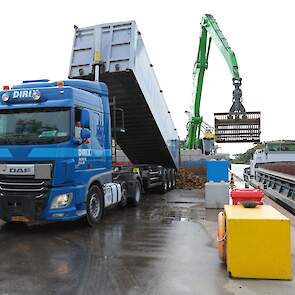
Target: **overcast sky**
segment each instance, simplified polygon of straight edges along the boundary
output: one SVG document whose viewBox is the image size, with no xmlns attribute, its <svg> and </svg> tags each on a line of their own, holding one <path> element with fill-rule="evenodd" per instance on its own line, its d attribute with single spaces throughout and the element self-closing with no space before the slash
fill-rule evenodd
<svg viewBox="0 0 295 295">
<path fill-rule="evenodd" d="M 201 18 L 204 13 L 213 14 L 230 45 L 236 54 L 243 83 L 244 104 L 247 111 L 262 111 L 262 140 L 285 139 L 295 139 L 293 126 L 295 116 L 294 83 L 295 53 L 294 32 L 294 1 L 220 1 L 185 1 L 123 0 L 101 1 L 97 0 L 69 1 L 18 1 L 11 0 L 0 2 L 1 15 L 0 20 L 1 43 L 0 52 L 0 86 L 16 84 L 23 80 L 47 78 L 52 80 L 67 79 L 73 36 L 73 24 L 80 27 L 109 22 L 135 20 L 141 32 L 147 50 L 179 134 L 181 138 L 185 138 L 187 117 L 184 112 L 190 108 L 192 93 L 192 69 L 196 58 Z M 226 64 L 216 46 L 212 44 L 208 69 L 205 78 L 201 107 L 201 111 L 205 121 L 213 125 L 213 112 L 227 112 L 231 106 L 232 92 L 232 82 L 230 73 Z M 251 145 L 235 144 L 222 145 L 223 152 L 241 152 Z"/>
</svg>

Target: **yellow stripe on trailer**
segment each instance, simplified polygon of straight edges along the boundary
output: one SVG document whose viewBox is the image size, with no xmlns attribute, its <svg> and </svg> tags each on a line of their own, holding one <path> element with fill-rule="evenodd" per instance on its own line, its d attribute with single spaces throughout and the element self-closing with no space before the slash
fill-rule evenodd
<svg viewBox="0 0 295 295">
<path fill-rule="evenodd" d="M 101 60 L 101 55 L 99 51 L 95 51 L 94 62 L 97 63 Z"/>
<path fill-rule="evenodd" d="M 133 167 L 132 169 L 132 173 L 136 174 L 140 174 L 140 169 L 137 167 Z"/>
</svg>

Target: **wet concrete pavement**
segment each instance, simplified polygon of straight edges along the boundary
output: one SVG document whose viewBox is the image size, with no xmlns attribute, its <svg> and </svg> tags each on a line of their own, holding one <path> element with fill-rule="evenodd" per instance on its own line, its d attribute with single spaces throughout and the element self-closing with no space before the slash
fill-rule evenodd
<svg viewBox="0 0 295 295">
<path fill-rule="evenodd" d="M 203 191 L 190 191 L 176 190 L 163 195 L 152 194 L 145 196 L 139 208 L 113 209 L 108 210 L 102 223 L 92 230 L 77 222 L 60 223 L 28 227 L 21 224 L 3 225 L 0 234 L 0 294 L 140 294 L 225 294 L 294 294 L 295 286 L 293 282 L 254 280 L 245 280 L 229 279 L 224 266 L 218 259 L 215 239 L 216 227 L 216 210 L 204 210 Z"/>
</svg>

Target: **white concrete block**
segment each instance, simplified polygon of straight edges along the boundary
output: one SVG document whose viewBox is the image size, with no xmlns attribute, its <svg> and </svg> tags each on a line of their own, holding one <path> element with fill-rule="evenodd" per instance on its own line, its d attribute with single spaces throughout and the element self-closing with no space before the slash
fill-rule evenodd
<svg viewBox="0 0 295 295">
<path fill-rule="evenodd" d="M 223 182 L 207 182 L 205 185 L 205 200 L 206 208 L 214 209 L 218 209 L 223 208 L 225 204 L 229 204 L 229 182 L 225 182 L 221 181 Z"/>
</svg>

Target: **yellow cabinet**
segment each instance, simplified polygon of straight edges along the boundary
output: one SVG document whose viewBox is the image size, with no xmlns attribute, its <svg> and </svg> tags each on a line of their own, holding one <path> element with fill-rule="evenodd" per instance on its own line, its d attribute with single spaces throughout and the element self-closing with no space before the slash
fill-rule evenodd
<svg viewBox="0 0 295 295">
<path fill-rule="evenodd" d="M 245 208 L 240 205 L 225 205 L 226 239 L 226 257 L 227 269 L 232 277 L 245 278 L 282 279 L 292 279 L 291 262 L 290 220 L 283 215 L 271 206 L 264 205 L 253 208 Z"/>
</svg>

